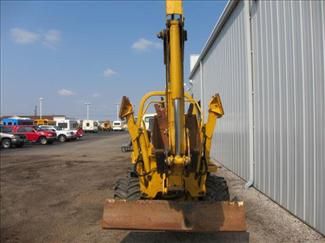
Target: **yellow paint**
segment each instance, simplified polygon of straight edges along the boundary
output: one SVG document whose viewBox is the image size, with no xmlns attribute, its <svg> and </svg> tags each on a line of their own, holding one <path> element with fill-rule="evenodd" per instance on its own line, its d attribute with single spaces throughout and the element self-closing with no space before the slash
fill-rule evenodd
<svg viewBox="0 0 325 243">
<path fill-rule="evenodd" d="M 171 155 L 168 159 L 173 169 L 169 175 L 165 174 L 159 174 L 156 169 L 157 168 L 156 161 L 153 151 L 153 146 L 149 143 L 148 145 L 148 136 L 147 131 L 143 130 L 142 119 L 147 107 L 147 101 L 152 104 L 157 103 L 162 103 L 157 98 L 156 102 L 149 100 L 153 97 L 165 97 L 165 91 L 154 91 L 144 95 L 140 103 L 137 124 L 135 121 L 132 106 L 130 102 L 125 102 L 121 104 L 121 111 L 120 113 L 121 119 L 127 119 L 128 128 L 134 149 L 131 156 L 133 164 L 140 159 L 144 161 L 144 167 L 142 171 L 139 171 L 140 174 L 150 172 L 150 177 L 140 177 L 140 191 L 148 198 L 155 198 L 159 192 L 163 195 L 168 193 L 169 189 L 174 190 L 172 189 L 183 187 L 188 191 L 190 197 L 195 198 L 203 196 L 206 190 L 205 185 L 206 175 L 202 175 L 199 183 L 198 177 L 195 177 L 195 173 L 191 173 L 187 176 L 184 175 L 184 168 L 183 166 L 189 158 L 186 156 L 175 156 Z M 209 106 L 209 113 L 207 122 L 201 132 L 201 137 L 206 137 L 206 142 L 205 146 L 206 152 L 206 157 L 209 162 L 212 136 L 216 124 L 216 120 L 224 114 L 222 106 L 220 96 L 216 94 L 211 100 Z M 197 113 L 201 113 L 200 108 L 195 100 L 187 93 L 183 94 L 186 102 L 193 104 Z M 216 172 L 217 167 L 209 163 L 208 166 L 208 172 Z"/>
<path fill-rule="evenodd" d="M 167 15 L 176 14 L 182 15 L 183 13 L 182 0 L 166 0 L 166 13 Z"/>
<path fill-rule="evenodd" d="M 33 125 L 48 125 L 48 120 L 46 119 L 35 119 L 33 123 L 35 124 Z"/>
<path fill-rule="evenodd" d="M 166 87 L 166 91 L 155 91 L 145 94 L 141 100 L 136 123 L 134 119 L 133 108 L 128 99 L 124 98 L 120 110 L 120 119 L 126 119 L 134 150 L 131 156 L 135 169 L 139 176 L 140 182 L 140 189 L 144 198 L 154 199 L 157 195 L 168 196 L 171 191 L 185 191 L 185 198 L 198 198 L 204 196 L 206 189 L 205 183 L 208 171 L 216 171 L 217 167 L 209 163 L 210 155 L 212 135 L 218 118 L 222 117 L 223 113 L 223 109 L 219 95 L 213 96 L 209 106 L 209 113 L 207 122 L 203 124 L 201 109 L 196 101 L 192 98 L 190 94 L 184 92 L 183 77 L 183 25 L 184 25 L 182 16 L 172 16 L 167 18 L 166 29 L 163 33 L 169 47 L 168 58 L 166 66 L 167 76 Z M 166 164 L 168 165 L 168 170 L 163 172 L 158 172 L 157 161 L 155 154 L 155 148 L 150 142 L 150 138 L 143 123 L 143 116 L 150 105 L 163 103 L 167 111 L 167 115 L 168 129 L 165 131 L 168 136 L 169 148 Z M 188 154 L 190 144 L 189 139 L 189 131 L 185 132 L 185 102 L 190 103 L 194 105 L 193 114 L 197 117 L 199 135 L 202 142 L 205 141 L 199 149 L 205 151 L 205 163 L 199 156 L 196 168 L 186 169 L 186 167 L 191 161 L 191 155 Z M 166 5 L 166 9 L 167 15 L 183 14 L 181 1 L 167 0 Z M 176 144 L 175 127 L 177 124 L 180 129 L 180 153 L 176 155 Z M 179 105 L 179 113 L 176 115 L 176 101 Z M 152 99 L 152 97 L 163 97 L 164 101 L 157 99 Z M 180 122 L 176 124 L 177 119 Z"/>
<path fill-rule="evenodd" d="M 217 95 L 213 96 L 209 104 L 208 117 L 207 123 L 205 125 L 205 132 L 204 136 L 206 137 L 206 143 L 205 147 L 206 153 L 206 158 L 209 163 L 210 158 L 210 154 L 212 138 L 216 123 L 217 119 L 217 118 L 221 118 L 224 114 L 224 112 L 223 108 L 219 94 L 215 94 Z"/>
</svg>

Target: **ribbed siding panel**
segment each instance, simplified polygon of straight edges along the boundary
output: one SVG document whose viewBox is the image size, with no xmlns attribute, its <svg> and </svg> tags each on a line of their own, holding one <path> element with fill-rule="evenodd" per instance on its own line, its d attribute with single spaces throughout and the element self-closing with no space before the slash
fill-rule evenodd
<svg viewBox="0 0 325 243">
<path fill-rule="evenodd" d="M 325 45 L 325 1 L 251 1 L 251 30 L 252 34 L 254 110 L 254 186 L 325 235 L 325 129 Z M 247 179 L 249 166 L 248 159 L 249 146 L 248 103 L 247 68 L 246 57 L 249 53 L 245 46 L 246 36 L 244 22 L 244 5 L 242 0 L 231 13 L 202 62 L 202 69 L 198 68 L 193 76 L 194 96 L 199 99 L 203 96 L 204 103 L 203 108 L 207 107 L 210 97 L 216 92 L 220 92 L 226 115 L 219 121 L 213 141 L 212 156 L 240 176 Z M 203 74 L 203 88 L 201 84 L 201 70 Z"/>
<path fill-rule="evenodd" d="M 251 1 L 251 26 L 254 105 L 254 186 L 325 235 L 325 97 L 325 1 Z M 211 96 L 216 92 L 220 92 L 226 115 L 219 120 L 213 142 L 212 156 L 243 178 L 248 179 L 249 126 L 248 121 L 248 83 L 246 36 L 244 21 L 244 4 L 241 0 L 230 15 L 202 61 L 202 69 L 198 68 L 194 77 L 200 81 L 200 71 L 203 71 L 203 90 L 201 84 L 194 87 L 197 99 L 201 97 L 201 89 L 203 93 L 205 109 Z"/>
<path fill-rule="evenodd" d="M 207 106 L 210 99 L 216 92 L 220 93 L 225 112 L 225 114 L 218 122 L 212 143 L 213 148 L 211 153 L 212 157 L 220 162 L 244 179 L 248 179 L 249 158 L 248 157 L 249 146 L 248 129 L 248 99 L 247 92 L 248 88 L 247 73 L 246 45 L 244 19 L 243 2 L 240 2 L 231 16 L 203 61 L 203 76 L 205 108 L 204 110 L 207 111 Z"/>
<path fill-rule="evenodd" d="M 196 99 L 199 100 L 201 99 L 201 84 L 200 73 L 200 69 L 197 69 L 196 73 L 193 75 L 192 80 L 192 87 L 193 85 L 192 92 L 193 94 Z"/>
<path fill-rule="evenodd" d="M 324 112 L 325 108 L 324 101 L 324 41 L 324 2 L 320 1 L 258 1 L 253 3 L 252 10 L 252 26 L 254 81 L 255 93 L 254 97 L 255 149 L 255 186 L 280 204 L 323 233 L 325 233 L 324 190 L 324 163 L 325 159 L 324 152 L 325 145 L 324 140 Z"/>
<path fill-rule="evenodd" d="M 314 190 L 315 194 L 314 196 L 315 204 L 315 226 L 325 235 L 325 191 L 324 187 L 325 183 L 325 127 L 325 84 L 324 86 L 325 78 L 325 28 L 325 2 L 321 0 L 319 5 L 312 4 L 313 22 L 313 31 L 314 35 L 313 42 L 314 63 L 315 85 L 315 100 L 314 98 L 315 105 L 314 109 L 315 129 L 315 152 L 316 156 L 315 163 L 314 181 L 316 186 Z"/>
</svg>

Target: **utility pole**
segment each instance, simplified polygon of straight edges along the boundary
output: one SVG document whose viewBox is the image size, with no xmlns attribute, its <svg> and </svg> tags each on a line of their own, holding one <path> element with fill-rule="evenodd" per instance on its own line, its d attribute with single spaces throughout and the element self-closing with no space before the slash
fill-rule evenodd
<svg viewBox="0 0 325 243">
<path fill-rule="evenodd" d="M 119 103 L 116 103 L 116 120 L 119 120 Z"/>
<path fill-rule="evenodd" d="M 89 120 L 89 111 L 91 103 L 85 103 L 87 111 L 87 115 L 86 116 L 87 120 Z"/>
<path fill-rule="evenodd" d="M 40 115 L 40 119 L 42 119 L 42 105 L 44 98 L 40 97 L 39 100 L 39 105 Z"/>
</svg>

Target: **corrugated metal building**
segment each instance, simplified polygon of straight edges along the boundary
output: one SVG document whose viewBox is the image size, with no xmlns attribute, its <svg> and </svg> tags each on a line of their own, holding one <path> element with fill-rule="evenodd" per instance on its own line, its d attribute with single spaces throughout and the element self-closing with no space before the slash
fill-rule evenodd
<svg viewBox="0 0 325 243">
<path fill-rule="evenodd" d="M 192 91 L 195 97 L 201 100 L 205 112 L 210 98 L 216 92 L 220 93 L 226 114 L 219 122 L 213 142 L 213 158 L 234 172 L 271 198 L 320 232 L 325 235 L 325 84 L 325 1 L 264 1 L 254 0 L 252 1 L 229 1 L 222 15 L 213 30 L 190 75 L 193 85 Z"/>
</svg>

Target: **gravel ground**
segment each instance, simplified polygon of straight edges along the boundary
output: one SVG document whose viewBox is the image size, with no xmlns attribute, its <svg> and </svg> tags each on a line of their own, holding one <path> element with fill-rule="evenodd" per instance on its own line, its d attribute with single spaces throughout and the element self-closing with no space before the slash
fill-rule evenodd
<svg viewBox="0 0 325 243">
<path fill-rule="evenodd" d="M 232 197 L 236 196 L 245 201 L 247 216 L 248 232 L 240 234 L 229 233 L 223 234 L 176 233 L 164 232 L 138 232 L 101 230 L 100 225 L 104 200 L 113 196 L 112 188 L 116 179 L 125 174 L 129 166 L 129 153 L 121 153 L 120 145 L 128 141 L 128 135 L 124 133 L 111 133 L 107 134 L 87 135 L 81 140 L 67 143 L 42 146 L 38 145 L 27 146 L 21 149 L 1 150 L 0 184 L 1 188 L 0 198 L 1 202 L 1 242 L 217 242 L 325 242 L 325 238 L 287 212 L 255 189 L 244 190 L 244 181 L 222 167 L 217 174 L 227 179 Z"/>
</svg>

